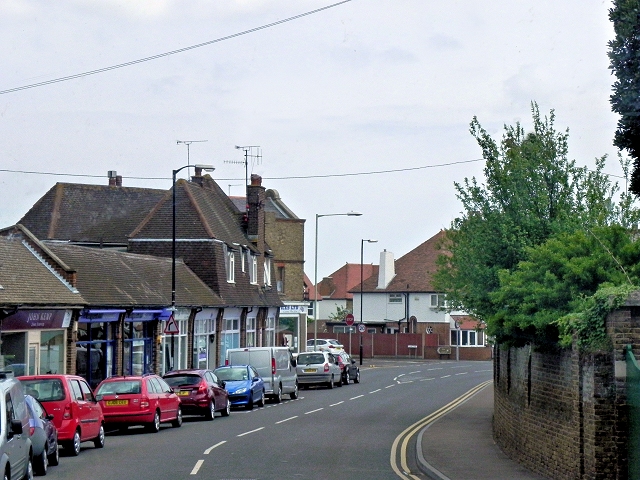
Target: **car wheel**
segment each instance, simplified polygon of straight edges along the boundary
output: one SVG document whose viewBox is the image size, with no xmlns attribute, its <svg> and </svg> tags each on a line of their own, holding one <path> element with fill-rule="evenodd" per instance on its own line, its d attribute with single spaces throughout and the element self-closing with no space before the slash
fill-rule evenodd
<svg viewBox="0 0 640 480">
<path fill-rule="evenodd" d="M 178 407 L 176 419 L 171 422 L 172 427 L 177 428 L 181 427 L 183 422 L 182 413 L 181 407 Z"/>
<path fill-rule="evenodd" d="M 258 406 L 260 407 L 264 407 L 265 403 L 265 396 L 264 389 L 261 393 L 261 395 L 260 399 L 257 403 Z"/>
<path fill-rule="evenodd" d="M 37 456 L 34 460 L 33 466 L 35 474 L 40 475 L 46 475 L 48 468 L 48 459 L 47 454 L 48 446 L 46 443 L 41 454 Z"/>
<path fill-rule="evenodd" d="M 9 473 L 10 472 L 6 471 L 5 470 L 4 477 L 3 476 L 4 480 L 10 480 Z"/>
<path fill-rule="evenodd" d="M 328 387 L 329 389 L 333 389 L 334 387 L 334 378 L 332 375 L 328 383 Z"/>
<path fill-rule="evenodd" d="M 23 480 L 33 480 L 34 476 L 32 458 L 31 452 L 30 452 L 27 463 L 25 474 L 23 478 L 25 479 Z"/>
<path fill-rule="evenodd" d="M 275 403 L 281 403 L 282 399 L 282 389 L 280 384 L 278 387 L 278 389 L 273 398 Z"/>
<path fill-rule="evenodd" d="M 53 466 L 57 466 L 59 463 L 59 450 L 57 445 L 56 444 L 54 451 L 50 454 L 48 456 L 48 461 L 49 465 Z"/>
<path fill-rule="evenodd" d="M 355 380 L 354 378 L 354 383 L 358 384 L 359 382 L 360 384 L 360 372 L 361 371 L 357 370 Z"/>
<path fill-rule="evenodd" d="M 296 382 L 294 389 L 294 391 L 289 394 L 291 400 L 294 400 L 298 398 L 299 390 L 298 382 L 297 384 Z"/>
<path fill-rule="evenodd" d="M 222 416 L 228 417 L 230 415 L 231 411 L 231 404 L 230 400 L 227 399 L 225 409 L 221 411 Z"/>
<path fill-rule="evenodd" d="M 101 424 L 98 436 L 93 440 L 95 448 L 104 448 L 105 442 L 105 432 L 104 425 Z"/>
<path fill-rule="evenodd" d="M 74 434 L 73 438 L 68 444 L 68 449 L 71 455 L 74 456 L 78 456 L 80 452 L 81 448 L 81 442 L 80 431 L 76 430 Z"/>
<path fill-rule="evenodd" d="M 343 378 L 342 374 L 340 374 L 339 379 L 337 385 L 338 387 L 342 387 L 343 385 Z"/>
<path fill-rule="evenodd" d="M 213 400 L 209 402 L 208 408 L 205 414 L 205 418 L 208 420 L 214 420 L 215 416 L 215 404 Z"/>
<path fill-rule="evenodd" d="M 343 374 L 342 381 L 344 385 L 348 385 L 350 383 L 349 378 L 349 373 L 348 371 L 344 373 L 346 374 L 344 376 Z"/>
<path fill-rule="evenodd" d="M 154 419 L 153 420 L 147 427 L 148 431 L 152 433 L 157 433 L 160 429 L 160 415 L 158 411 L 156 411 L 154 415 Z"/>
<path fill-rule="evenodd" d="M 254 407 L 253 397 L 253 393 L 251 391 L 249 397 L 246 407 L 247 410 L 252 410 Z"/>
</svg>

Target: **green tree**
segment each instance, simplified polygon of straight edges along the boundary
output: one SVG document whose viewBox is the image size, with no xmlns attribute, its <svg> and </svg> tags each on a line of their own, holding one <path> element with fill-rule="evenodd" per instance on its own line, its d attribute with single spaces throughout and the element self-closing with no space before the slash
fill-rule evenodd
<svg viewBox="0 0 640 480">
<path fill-rule="evenodd" d="M 610 68 L 617 77 L 610 100 L 613 112 L 620 114 L 614 138 L 614 143 L 620 150 L 627 150 L 633 160 L 633 169 L 630 182 L 630 192 L 640 196 L 640 74 L 640 9 L 640 0 L 613 0 L 613 7 L 609 11 L 609 18 L 613 25 L 615 33 L 615 38 L 609 42 L 609 50 Z"/>
<path fill-rule="evenodd" d="M 532 105 L 533 131 L 526 134 L 520 124 L 506 126 L 501 142 L 496 142 L 480 125 L 476 117 L 471 124 L 471 131 L 482 149 L 485 162 L 485 183 L 481 184 L 474 178 L 454 184 L 463 208 L 462 215 L 453 221 L 442 247 L 448 253 L 441 256 L 435 279 L 437 289 L 446 292 L 450 308 L 465 310 L 487 323 L 490 332 L 502 339 L 510 336 L 526 338 L 549 335 L 557 339 L 557 329 L 546 332 L 550 317 L 566 314 L 565 307 L 557 308 L 564 291 L 554 292 L 542 288 L 549 280 L 539 279 L 538 294 L 549 294 L 548 298 L 526 297 L 527 282 L 547 270 L 534 269 L 537 259 L 530 266 L 520 262 L 531 261 L 537 247 L 554 238 L 609 225 L 631 226 L 638 221 L 638 212 L 628 194 L 622 194 L 618 203 L 613 200 L 619 189 L 603 172 L 606 158 L 596 159 L 596 168 L 591 171 L 567 159 L 568 132 L 558 132 L 554 127 L 554 112 L 542 119 L 536 103 Z M 515 304 L 525 297 L 534 304 L 524 304 L 520 313 L 524 316 L 540 308 L 539 316 L 524 328 L 524 318 L 511 319 Z M 518 276 L 513 272 L 525 268 Z"/>
<path fill-rule="evenodd" d="M 336 306 L 336 312 L 334 313 L 329 314 L 328 316 L 330 320 L 339 321 L 344 321 L 347 314 L 348 314 L 352 313 L 351 309 L 339 306 Z"/>
</svg>

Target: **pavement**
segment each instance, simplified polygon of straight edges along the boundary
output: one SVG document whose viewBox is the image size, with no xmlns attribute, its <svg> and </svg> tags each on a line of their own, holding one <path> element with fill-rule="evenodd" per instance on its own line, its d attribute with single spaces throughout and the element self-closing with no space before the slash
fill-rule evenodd
<svg viewBox="0 0 640 480">
<path fill-rule="evenodd" d="M 433 480 L 544 480 L 545 477 L 537 475 L 507 456 L 494 441 L 492 431 L 492 424 L 494 400 L 493 382 L 468 399 L 468 400 L 424 428 L 419 434 L 417 440 L 417 460 L 421 471 Z"/>
</svg>

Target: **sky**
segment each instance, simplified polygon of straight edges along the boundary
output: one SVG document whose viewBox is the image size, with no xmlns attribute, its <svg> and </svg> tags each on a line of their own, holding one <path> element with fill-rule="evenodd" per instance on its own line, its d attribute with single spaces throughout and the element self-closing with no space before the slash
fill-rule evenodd
<svg viewBox="0 0 640 480">
<path fill-rule="evenodd" d="M 536 101 L 543 116 L 555 110 L 557 130 L 569 129 L 569 157 L 580 165 L 593 166 L 595 157 L 609 155 L 606 173 L 621 175 L 613 140 L 617 119 L 608 102 L 614 77 L 609 69 L 606 43 L 614 37 L 608 15 L 611 1 L 581 0 L 493 1 L 359 0 L 340 2 L 329 0 L 67 0 L 63 2 L 0 0 L 0 228 L 15 224 L 57 181 L 108 185 L 107 171 L 116 171 L 127 187 L 171 188 L 172 171 L 188 164 L 213 164 L 212 177 L 232 196 L 245 195 L 244 147 L 251 146 L 247 172 L 262 175 L 264 187 L 277 190 L 285 203 L 305 224 L 305 272 L 313 280 L 316 257 L 318 281 L 348 263 L 364 262 L 378 264 L 381 250 L 392 251 L 396 260 L 451 224 L 462 210 L 453 185 L 473 176 L 483 182 L 481 150 L 468 130 L 473 116 L 498 141 L 506 124 L 531 128 L 531 102 Z M 360 211 L 361 216 L 333 215 Z M 377 239 L 376 244 L 362 243 L 362 239 Z"/>
</svg>

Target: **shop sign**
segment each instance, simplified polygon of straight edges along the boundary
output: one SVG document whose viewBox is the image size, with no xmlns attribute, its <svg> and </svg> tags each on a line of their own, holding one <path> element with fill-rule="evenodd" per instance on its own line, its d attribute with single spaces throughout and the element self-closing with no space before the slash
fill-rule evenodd
<svg viewBox="0 0 640 480">
<path fill-rule="evenodd" d="M 70 325 L 72 310 L 19 310 L 14 314 L 6 318 L 2 322 L 2 330 L 19 330 L 42 329 L 66 328 Z"/>
<path fill-rule="evenodd" d="M 306 313 L 307 309 L 307 307 L 303 305 L 286 305 L 282 307 L 280 307 L 280 314 L 301 314 Z"/>
</svg>

